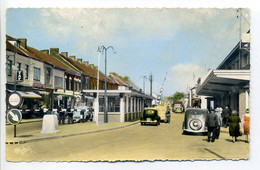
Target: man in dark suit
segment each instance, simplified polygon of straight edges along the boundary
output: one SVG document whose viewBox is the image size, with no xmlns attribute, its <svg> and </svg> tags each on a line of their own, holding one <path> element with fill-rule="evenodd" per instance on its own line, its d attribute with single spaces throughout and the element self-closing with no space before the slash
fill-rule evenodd
<svg viewBox="0 0 260 170">
<path fill-rule="evenodd" d="M 208 142 L 210 142 L 210 138 L 211 138 L 211 142 L 214 142 L 215 141 L 216 133 L 216 129 L 218 125 L 218 118 L 215 112 L 214 111 L 213 109 L 208 115 L 206 121 L 206 125 L 208 129 Z M 212 137 L 211 135 L 212 133 Z"/>
<path fill-rule="evenodd" d="M 223 125 L 226 129 L 228 125 L 228 120 L 231 115 L 231 111 L 228 106 L 226 106 L 222 113 L 223 122 L 222 126 Z"/>
</svg>

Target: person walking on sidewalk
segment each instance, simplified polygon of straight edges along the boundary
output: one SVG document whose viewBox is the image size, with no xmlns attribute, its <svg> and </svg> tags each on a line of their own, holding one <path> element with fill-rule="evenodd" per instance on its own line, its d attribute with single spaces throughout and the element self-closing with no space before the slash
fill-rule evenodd
<svg viewBox="0 0 260 170">
<path fill-rule="evenodd" d="M 67 110 L 68 118 L 68 124 L 72 124 L 73 122 L 73 113 L 71 107 L 69 106 Z"/>
<path fill-rule="evenodd" d="M 242 119 L 243 119 L 242 123 L 243 122 L 244 133 L 246 136 L 246 141 L 244 142 L 249 143 L 250 128 L 250 121 L 249 108 L 247 108 L 245 112 L 247 113 L 245 114 L 244 114 Z"/>
<path fill-rule="evenodd" d="M 216 116 L 217 114 L 218 125 L 216 129 L 216 134 L 215 138 L 218 139 L 220 135 L 220 129 L 222 125 L 222 120 L 221 111 L 220 107 L 217 107 L 215 110 Z"/>
<path fill-rule="evenodd" d="M 229 116 L 230 117 L 231 116 L 231 112 L 228 106 L 226 106 L 222 113 L 223 123 L 223 125 L 226 129 L 228 125 Z"/>
<path fill-rule="evenodd" d="M 234 111 L 233 109 L 232 114 L 229 118 L 229 133 L 232 138 L 232 142 L 235 143 L 237 140 L 237 138 L 240 134 L 240 126 L 239 124 L 241 121 L 238 115 L 238 113 L 235 109 Z"/>
<path fill-rule="evenodd" d="M 63 110 L 62 112 L 62 106 L 61 104 L 58 108 L 59 120 L 59 124 L 62 124 L 60 123 L 65 124 L 65 114 Z"/>
<path fill-rule="evenodd" d="M 169 106 L 167 106 L 165 115 L 166 121 L 165 122 L 169 124 L 170 124 L 170 120 L 171 116 Z"/>
<path fill-rule="evenodd" d="M 215 141 L 216 133 L 216 129 L 218 125 L 218 118 L 215 112 L 214 111 L 213 109 L 208 115 L 206 121 L 206 125 L 208 129 L 208 142 L 210 142 L 210 138 L 211 138 L 211 142 L 214 142 Z M 211 135 L 212 133 L 212 137 Z"/>
</svg>

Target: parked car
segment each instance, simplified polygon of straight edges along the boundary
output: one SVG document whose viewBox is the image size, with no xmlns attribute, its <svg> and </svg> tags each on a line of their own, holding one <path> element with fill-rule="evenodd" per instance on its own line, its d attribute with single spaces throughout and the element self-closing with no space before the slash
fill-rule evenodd
<svg viewBox="0 0 260 170">
<path fill-rule="evenodd" d="M 143 112 L 143 116 L 140 121 L 141 123 L 141 125 L 151 124 L 156 125 L 156 126 L 160 124 L 160 120 L 161 120 L 160 116 L 158 114 L 158 110 L 157 110 L 153 108 L 146 108 Z"/>
<path fill-rule="evenodd" d="M 93 119 L 93 113 L 89 107 L 77 107 L 79 108 L 75 108 L 73 112 L 73 122 L 84 122 L 89 120 L 92 121 Z"/>
<path fill-rule="evenodd" d="M 190 108 L 186 110 L 184 118 L 183 127 L 183 134 L 189 134 L 187 133 L 198 134 L 206 134 L 207 132 L 207 127 L 205 126 L 206 118 L 207 120 L 208 110 L 206 109 L 194 108 Z"/>
</svg>

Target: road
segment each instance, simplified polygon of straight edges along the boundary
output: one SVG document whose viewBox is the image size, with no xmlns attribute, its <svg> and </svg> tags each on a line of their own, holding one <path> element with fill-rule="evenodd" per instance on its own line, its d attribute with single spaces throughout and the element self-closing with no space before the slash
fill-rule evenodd
<svg viewBox="0 0 260 170">
<path fill-rule="evenodd" d="M 249 144 L 245 143 L 243 137 L 240 137 L 238 142 L 232 143 L 231 139 L 228 134 L 228 129 L 222 128 L 220 138 L 213 143 L 208 143 L 205 136 L 182 135 L 182 128 L 183 114 L 172 114 L 171 124 L 162 123 L 158 126 L 142 126 L 138 124 L 125 128 L 103 132 L 53 139 L 38 141 L 22 144 L 13 145 L 9 144 L 6 145 L 6 157 L 8 161 L 119 161 L 136 160 L 134 161 L 151 160 L 192 160 L 221 159 L 246 159 L 249 152 Z M 164 110 L 160 109 L 161 115 Z"/>
</svg>

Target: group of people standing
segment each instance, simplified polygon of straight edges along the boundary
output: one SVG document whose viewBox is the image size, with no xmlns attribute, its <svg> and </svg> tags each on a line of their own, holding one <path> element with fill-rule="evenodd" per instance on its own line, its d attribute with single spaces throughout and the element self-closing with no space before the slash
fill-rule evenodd
<svg viewBox="0 0 260 170">
<path fill-rule="evenodd" d="M 227 128 L 229 125 L 229 134 L 232 138 L 232 142 L 234 143 L 238 140 L 237 139 L 238 136 L 242 136 L 242 132 L 240 130 L 240 124 L 241 120 L 237 111 L 235 110 L 234 109 L 231 113 L 231 109 L 227 106 L 223 109 L 222 108 L 217 106 L 215 110 L 211 109 L 209 112 L 208 117 L 207 115 L 206 125 L 208 129 L 208 137 L 207 141 L 210 142 L 214 142 L 216 138 L 217 139 L 219 138 L 220 132 L 220 128 L 223 127 Z M 246 141 L 248 144 L 249 140 L 250 118 L 249 113 L 249 109 L 246 109 L 245 113 L 242 118 L 242 124 L 243 122 L 244 133 L 246 136 Z"/>
</svg>

